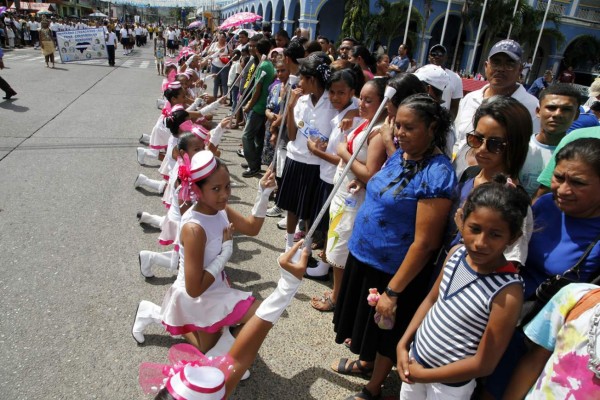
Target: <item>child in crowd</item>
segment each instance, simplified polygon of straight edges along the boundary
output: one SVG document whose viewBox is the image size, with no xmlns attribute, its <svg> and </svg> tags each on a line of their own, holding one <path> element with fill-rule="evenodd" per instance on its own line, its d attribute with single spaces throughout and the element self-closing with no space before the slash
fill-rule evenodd
<svg viewBox="0 0 600 400">
<path fill-rule="evenodd" d="M 459 227 L 465 243 L 451 249 L 444 266 L 434 286 L 415 314 L 398 345 L 398 370 L 403 383 L 400 395 L 401 400 L 436 398 L 443 399 L 470 398 L 475 386 L 475 378 L 488 375 L 494 370 L 508 344 L 518 320 L 523 300 L 523 283 L 515 265 L 504 257 L 505 250 L 519 238 L 530 201 L 525 191 L 514 185 L 510 179 L 503 175 L 498 175 L 493 182 L 481 184 L 471 192 L 459 214 Z"/>
<path fill-rule="evenodd" d="M 157 36 L 154 40 L 154 52 L 158 75 L 164 75 L 165 73 L 164 65 L 164 61 L 166 54 L 166 42 L 162 34 L 162 30 L 159 30 L 159 34 Z"/>
</svg>

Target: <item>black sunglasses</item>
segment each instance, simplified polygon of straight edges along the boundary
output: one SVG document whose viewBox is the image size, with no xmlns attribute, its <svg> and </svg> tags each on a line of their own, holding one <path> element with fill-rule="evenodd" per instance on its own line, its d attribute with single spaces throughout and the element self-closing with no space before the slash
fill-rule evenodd
<svg viewBox="0 0 600 400">
<path fill-rule="evenodd" d="M 446 54 L 442 52 L 432 52 L 431 51 L 430 56 L 435 57 L 442 57 Z"/>
<path fill-rule="evenodd" d="M 495 138 L 486 138 L 481 135 L 474 133 L 475 131 L 466 134 L 467 145 L 472 148 L 479 148 L 485 144 L 487 150 L 492 153 L 499 154 L 503 152 L 508 142 Z"/>
</svg>

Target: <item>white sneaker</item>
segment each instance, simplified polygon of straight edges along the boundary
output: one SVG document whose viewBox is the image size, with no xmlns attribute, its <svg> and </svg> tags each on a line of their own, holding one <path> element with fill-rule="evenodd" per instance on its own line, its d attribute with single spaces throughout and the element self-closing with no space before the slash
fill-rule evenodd
<svg viewBox="0 0 600 400">
<path fill-rule="evenodd" d="M 283 210 L 276 205 L 272 206 L 274 207 L 269 208 L 266 212 L 266 216 L 269 217 L 279 217 L 283 216 L 284 210 Z"/>
<path fill-rule="evenodd" d="M 144 151 L 145 149 L 141 147 L 138 147 L 136 151 L 137 151 L 137 160 L 140 165 L 144 165 L 145 151 Z"/>
<path fill-rule="evenodd" d="M 151 267 L 154 253 L 149 251 L 140 251 L 139 256 L 140 274 L 146 278 L 150 278 L 154 277 Z"/>
<path fill-rule="evenodd" d="M 287 229 L 287 216 L 285 217 L 279 221 L 278 220 L 277 226 L 278 228 L 283 230 Z"/>
</svg>

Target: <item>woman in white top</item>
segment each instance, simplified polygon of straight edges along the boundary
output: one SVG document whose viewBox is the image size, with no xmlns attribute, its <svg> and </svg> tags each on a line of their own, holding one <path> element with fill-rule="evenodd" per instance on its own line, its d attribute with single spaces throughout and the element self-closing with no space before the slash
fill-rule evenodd
<svg viewBox="0 0 600 400">
<path fill-rule="evenodd" d="M 225 33 L 221 32 L 218 36 L 218 41 L 212 43 L 207 52 L 208 57 L 211 58 L 211 74 L 216 74 L 213 87 L 213 97 L 217 98 L 219 87 L 220 87 L 224 96 L 227 92 L 227 84 L 229 72 L 229 65 L 230 50 L 226 38 Z"/>
<path fill-rule="evenodd" d="M 316 191 L 320 173 L 320 159 L 309 150 L 308 143 L 309 136 L 316 140 L 328 141 L 332 129 L 330 120 L 339 112 L 331 104 L 327 87 L 331 72 L 329 66 L 330 61 L 329 57 L 315 53 L 301 63 L 299 70 L 300 80 L 298 88 L 292 91 L 288 103 L 287 125 L 289 141 L 287 145 L 287 157 L 283 172 L 281 184 L 277 199 L 277 207 L 288 211 L 287 218 L 287 227 L 286 250 L 293 246 L 295 228 L 299 218 L 306 220 L 308 226 L 318 204 Z"/>
</svg>

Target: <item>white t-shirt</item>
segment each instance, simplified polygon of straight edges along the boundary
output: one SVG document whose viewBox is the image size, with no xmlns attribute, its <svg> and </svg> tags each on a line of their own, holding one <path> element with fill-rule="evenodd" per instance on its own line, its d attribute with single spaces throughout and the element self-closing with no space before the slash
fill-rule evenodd
<svg viewBox="0 0 600 400">
<path fill-rule="evenodd" d="M 326 150 L 326 153 L 337 155 L 337 146 L 342 141 L 343 137 L 359 125 L 355 124 L 348 131 L 342 131 L 339 127 L 339 125 L 349 111 L 357 109 L 358 105 L 358 99 L 353 96 L 351 104 L 347 108 L 343 110 L 332 119 L 330 123 L 332 128 Z M 337 164 L 333 164 L 323 159 L 320 159 L 320 179 L 326 183 L 333 184 L 333 180 L 337 169 Z"/>
<path fill-rule="evenodd" d="M 237 75 L 237 74 L 241 73 L 241 65 L 240 61 L 233 61 L 230 68 L 228 78 L 228 86 L 232 86 L 234 82 Z"/>
<path fill-rule="evenodd" d="M 529 144 L 529 149 L 525 163 L 520 173 L 519 178 L 520 182 L 530 196 L 533 196 L 539 186 L 537 179 L 542 171 L 551 159 L 556 147 L 540 143 L 537 139 L 536 135 L 532 135 Z"/>
<path fill-rule="evenodd" d="M 109 32 L 107 35 L 107 43 L 105 44 L 109 45 L 114 46 L 117 39 L 116 34 L 113 32 Z"/>
<path fill-rule="evenodd" d="M 135 35 L 137 36 L 141 36 L 143 31 L 142 32 L 142 28 L 140 27 L 136 27 L 135 30 Z"/>
<path fill-rule="evenodd" d="M 442 105 L 445 109 L 449 110 L 451 106 L 451 101 L 454 99 L 463 99 L 463 89 L 462 80 L 458 74 L 449 69 L 444 69 L 447 74 L 449 78 L 449 84 L 443 92 L 442 97 L 443 101 Z"/>
<path fill-rule="evenodd" d="M 174 31 L 168 31 L 167 34 L 167 40 L 175 41 L 173 40 L 175 40 L 176 34 Z"/>
<path fill-rule="evenodd" d="M 317 129 L 321 135 L 329 138 L 331 131 L 331 121 L 338 112 L 331 104 L 328 93 L 326 90 L 314 107 L 309 95 L 304 95 L 299 98 L 294 108 L 294 119 L 298 128 L 296 139 L 287 143 L 287 157 L 297 162 L 313 165 L 320 165 L 320 159 L 309 152 L 307 145 L 307 138 L 303 132 L 307 132 L 311 127 Z"/>
<path fill-rule="evenodd" d="M 127 29 L 123 28 L 120 30 L 120 34 L 122 39 L 124 38 L 128 38 L 128 33 Z"/>
</svg>

